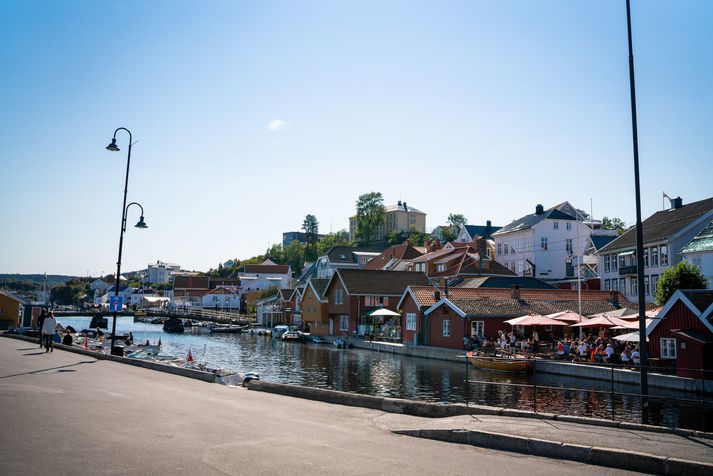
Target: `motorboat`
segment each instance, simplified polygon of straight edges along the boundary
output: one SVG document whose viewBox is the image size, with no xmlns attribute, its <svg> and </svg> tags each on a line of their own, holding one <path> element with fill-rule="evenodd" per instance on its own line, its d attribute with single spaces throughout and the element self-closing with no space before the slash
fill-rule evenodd
<svg viewBox="0 0 713 476">
<path fill-rule="evenodd" d="M 283 334 L 290 330 L 289 326 L 285 325 L 278 325 L 273 328 L 272 332 L 272 336 L 274 337 L 281 338 Z"/>
<path fill-rule="evenodd" d="M 210 333 L 240 333 L 247 329 L 249 326 L 226 325 L 215 325 L 210 328 Z"/>
<path fill-rule="evenodd" d="M 322 344 L 327 343 L 327 340 L 322 336 L 316 335 L 311 338 L 313 344 Z"/>
<path fill-rule="evenodd" d="M 479 369 L 491 371 L 510 373 L 527 373 L 530 367 L 530 363 L 527 359 L 519 358 L 495 357 L 482 355 L 472 352 L 468 352 L 466 355 L 471 364 L 475 367 Z"/>
<path fill-rule="evenodd" d="M 285 332 L 284 332 L 280 338 L 284 341 L 291 341 L 298 342 L 303 340 L 303 336 L 301 332 L 299 331 L 290 330 Z"/>
<path fill-rule="evenodd" d="M 178 358 L 164 351 L 157 345 L 145 345 L 130 353 L 125 357 L 129 358 L 168 364 L 176 364 L 183 363 L 183 359 Z"/>
<path fill-rule="evenodd" d="M 353 346 L 353 345 L 349 339 L 343 338 L 339 338 L 335 339 L 333 343 L 338 348 L 345 348 L 345 349 L 354 347 Z"/>
</svg>

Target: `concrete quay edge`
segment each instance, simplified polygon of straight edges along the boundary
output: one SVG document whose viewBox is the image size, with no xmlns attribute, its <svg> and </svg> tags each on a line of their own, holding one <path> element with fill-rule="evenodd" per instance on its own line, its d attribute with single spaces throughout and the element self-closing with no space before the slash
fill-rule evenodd
<svg viewBox="0 0 713 476">
<path fill-rule="evenodd" d="M 394 434 L 431 439 L 450 443 L 465 444 L 497 450 L 519 453 L 542 457 L 570 460 L 583 463 L 647 473 L 687 476 L 691 474 L 702 475 L 713 475 L 713 464 L 709 463 L 655 455 L 639 452 L 592 446 L 586 446 L 477 430 L 453 429 L 418 429 L 414 430 L 392 430 Z"/>
<path fill-rule="evenodd" d="M 94 351 L 90 351 L 77 346 L 71 346 L 55 343 L 55 347 L 62 350 L 79 354 L 94 358 L 100 360 L 107 360 L 115 362 L 163 372 L 185 377 L 196 379 L 210 383 L 215 383 L 217 377 L 212 373 L 191 369 L 181 368 L 159 363 L 117 356 L 109 355 Z M 3 337 L 30 342 L 36 345 L 38 344 L 37 338 L 8 334 L 0 334 Z"/>
</svg>

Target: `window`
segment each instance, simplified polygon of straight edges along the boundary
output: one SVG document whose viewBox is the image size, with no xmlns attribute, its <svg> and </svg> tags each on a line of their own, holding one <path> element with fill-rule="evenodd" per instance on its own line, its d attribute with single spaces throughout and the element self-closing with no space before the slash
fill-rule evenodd
<svg viewBox="0 0 713 476">
<path fill-rule="evenodd" d="M 504 246 L 504 254 L 507 255 L 508 253 L 509 248 L 509 244 L 507 243 L 505 243 Z"/>
<path fill-rule="evenodd" d="M 610 289 L 611 291 L 611 281 L 610 279 L 606 279 L 604 283 L 605 287 L 605 290 L 609 291 Z"/>
<path fill-rule="evenodd" d="M 442 336 L 445 337 L 449 337 L 450 335 L 450 320 L 446 319 L 447 320 L 443 320 L 442 327 Z"/>
<path fill-rule="evenodd" d="M 572 254 L 573 250 L 572 241 L 572 239 L 566 239 L 566 251 L 570 254 Z"/>
<path fill-rule="evenodd" d="M 542 251 L 546 251 L 547 249 L 547 239 L 546 237 L 542 237 L 541 240 L 541 249 Z"/>
<path fill-rule="evenodd" d="M 649 267 L 649 250 L 648 248 L 644 248 L 644 255 L 643 253 L 644 261 L 644 268 Z"/>
<path fill-rule="evenodd" d="M 616 272 L 618 269 L 618 264 L 617 259 L 615 255 L 611 255 L 611 270 L 612 272 Z"/>
<path fill-rule="evenodd" d="M 515 261 L 514 261 L 510 263 L 510 267 L 511 271 L 515 272 Z"/>
<path fill-rule="evenodd" d="M 559 228 L 559 222 L 555 221 L 554 223 L 553 221 L 553 228 L 556 230 L 560 229 Z"/>
<path fill-rule="evenodd" d="M 569 223 L 566 223 L 566 229 L 567 231 L 571 231 L 571 223 L 567 222 Z"/>
<path fill-rule="evenodd" d="M 649 276 L 645 276 L 644 278 L 645 288 L 645 295 L 651 295 L 650 281 L 650 277 Z"/>
<path fill-rule="evenodd" d="M 657 267 L 659 266 L 658 253 L 658 246 L 655 246 L 650 248 L 650 266 L 653 267 Z"/>
<path fill-rule="evenodd" d="M 516 253 L 516 249 L 514 245 L 515 244 L 511 244 L 510 249 L 511 254 L 515 254 Z"/>
<path fill-rule="evenodd" d="M 611 290 L 614 291 L 618 291 L 618 281 L 616 278 L 611 280 Z"/>
<path fill-rule="evenodd" d="M 676 343 L 676 338 L 660 338 L 660 354 L 661 358 L 668 359 L 676 359 L 676 350 L 677 352 Z"/>
<path fill-rule="evenodd" d="M 524 270 L 524 264 L 523 260 L 518 260 L 517 263 L 517 272 L 518 274 L 522 274 Z"/>
<path fill-rule="evenodd" d="M 340 331 L 347 331 L 348 333 L 349 327 L 349 316 L 347 315 L 340 315 Z"/>
<path fill-rule="evenodd" d="M 626 282 L 625 278 L 620 278 L 619 281 L 619 291 L 620 291 L 625 294 L 626 292 Z"/>
<path fill-rule="evenodd" d="M 413 331 L 417 330 L 416 329 L 416 313 L 407 313 L 406 316 L 406 330 Z"/>
<path fill-rule="evenodd" d="M 631 295 L 635 296 L 638 295 L 638 285 L 637 278 L 633 278 L 632 276 L 631 281 Z"/>
<path fill-rule="evenodd" d="M 341 289 L 336 289 L 335 292 L 335 304 L 343 304 L 343 290 Z"/>
<path fill-rule="evenodd" d="M 438 272 L 442 272 L 445 271 L 445 264 L 443 263 L 438 263 L 437 266 L 437 270 Z"/>
<path fill-rule="evenodd" d="M 604 272 L 606 273 L 610 272 L 610 255 L 605 255 L 603 260 L 604 264 Z"/>
<path fill-rule="evenodd" d="M 497 255 L 501 255 L 502 253 L 502 243 L 498 243 L 497 246 Z"/>
<path fill-rule="evenodd" d="M 471 324 L 471 338 L 480 338 L 484 337 L 484 321 L 472 321 Z"/>
<path fill-rule="evenodd" d="M 667 266 L 668 264 L 668 254 L 667 245 L 661 245 L 660 250 L 660 262 L 661 266 Z"/>
<path fill-rule="evenodd" d="M 654 295 L 655 296 L 657 292 L 657 287 L 659 275 L 651 275 L 651 283 L 652 295 Z"/>
</svg>

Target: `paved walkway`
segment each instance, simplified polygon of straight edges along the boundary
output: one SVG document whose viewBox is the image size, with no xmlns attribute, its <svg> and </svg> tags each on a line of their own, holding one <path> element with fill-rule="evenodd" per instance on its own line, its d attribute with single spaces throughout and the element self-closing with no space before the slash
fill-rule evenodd
<svg viewBox="0 0 713 476">
<path fill-rule="evenodd" d="M 393 434 L 391 430 L 439 426 L 465 428 L 478 425 L 516 432 L 544 431 L 542 425 L 556 425 L 561 430 L 567 424 L 491 417 L 460 417 L 436 420 L 389 414 L 373 410 L 329 404 L 213 384 L 62 351 L 46 354 L 30 342 L 0 338 L 0 460 L 4 474 L 277 474 L 452 474 L 479 472 L 520 474 L 552 476 L 594 471 L 598 474 L 632 474 L 607 468 L 491 450 Z M 708 445 L 697 441 L 678 441 L 663 434 L 637 435 L 637 451 L 674 451 L 678 457 L 702 458 Z M 584 437 L 601 440 L 599 446 L 613 439 L 608 429 L 581 427 L 578 431 Z M 640 447 L 645 440 L 650 447 Z"/>
</svg>

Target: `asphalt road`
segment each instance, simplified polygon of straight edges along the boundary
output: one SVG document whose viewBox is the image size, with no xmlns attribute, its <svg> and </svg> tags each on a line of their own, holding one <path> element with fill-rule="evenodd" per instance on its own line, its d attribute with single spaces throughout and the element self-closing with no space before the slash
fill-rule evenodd
<svg viewBox="0 0 713 476">
<path fill-rule="evenodd" d="M 48 355 L 29 342 L 0 338 L 0 475 L 85 474 L 187 474 L 203 476 L 217 474 L 370 474 L 406 475 L 437 474 L 517 474 L 521 475 L 624 474 L 628 472 L 570 462 L 521 455 L 392 434 L 389 430 L 399 423 L 396 416 L 373 410 L 329 404 L 222 386 L 57 350 Z"/>
</svg>

